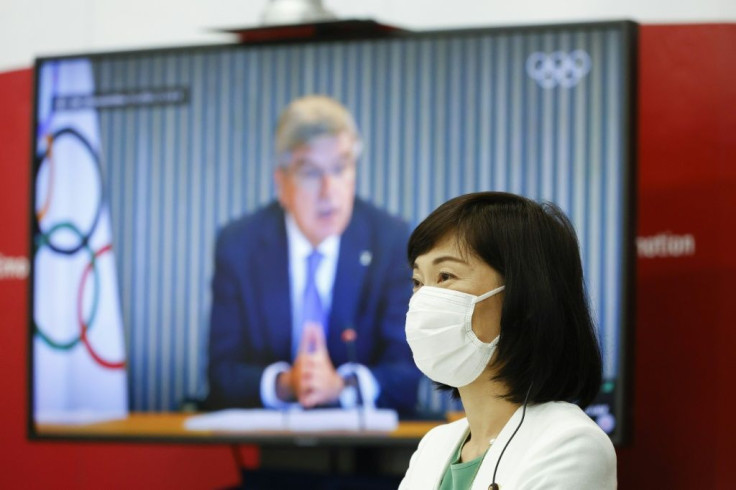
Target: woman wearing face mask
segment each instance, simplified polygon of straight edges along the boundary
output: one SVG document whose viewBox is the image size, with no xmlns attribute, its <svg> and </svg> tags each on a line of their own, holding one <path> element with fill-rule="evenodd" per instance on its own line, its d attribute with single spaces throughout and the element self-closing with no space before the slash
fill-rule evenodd
<svg viewBox="0 0 736 490">
<path fill-rule="evenodd" d="M 487 192 L 460 196 L 438 207 L 412 234 L 408 248 L 415 290 L 407 312 L 406 335 L 417 366 L 432 380 L 461 397 L 467 418 L 433 429 L 421 440 L 399 489 L 404 490 L 455 490 L 501 488 L 505 490 L 562 489 L 569 490 L 616 489 L 616 456 L 609 438 L 582 410 L 598 392 L 601 380 L 601 357 L 587 303 L 577 240 L 573 227 L 561 211 L 552 205 L 541 205 L 520 196 L 505 193 Z"/>
</svg>

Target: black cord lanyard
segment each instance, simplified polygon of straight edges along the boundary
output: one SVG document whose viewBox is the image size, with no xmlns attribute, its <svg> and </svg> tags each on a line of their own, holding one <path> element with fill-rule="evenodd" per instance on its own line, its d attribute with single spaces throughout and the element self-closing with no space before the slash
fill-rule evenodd
<svg viewBox="0 0 736 490">
<path fill-rule="evenodd" d="M 487 490 L 499 490 L 499 486 L 496 482 L 496 476 L 499 465 L 502 457 L 509 444 L 519 430 L 524 420 L 529 396 L 531 391 L 532 385 L 528 388 L 523 405 L 521 419 L 518 425 L 504 446 L 498 458 L 494 471 L 492 481 Z"/>
</svg>

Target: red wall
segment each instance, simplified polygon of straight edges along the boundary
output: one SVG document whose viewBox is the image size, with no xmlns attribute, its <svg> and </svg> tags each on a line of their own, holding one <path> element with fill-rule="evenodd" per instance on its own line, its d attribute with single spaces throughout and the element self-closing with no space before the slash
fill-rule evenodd
<svg viewBox="0 0 736 490">
<path fill-rule="evenodd" d="M 639 137 L 639 237 L 655 237 L 664 234 L 695 237 L 695 254 L 686 256 L 645 258 L 639 253 L 637 287 L 637 315 L 635 339 L 634 421 L 633 445 L 618 452 L 620 488 L 715 489 L 733 488 L 736 471 L 736 423 L 732 414 L 736 404 L 736 325 L 734 321 L 736 214 L 736 25 L 645 26 L 640 30 Z"/>
<path fill-rule="evenodd" d="M 691 236 L 695 242 L 694 252 L 679 256 L 649 251 L 638 263 L 637 322 L 635 336 L 634 417 L 633 445 L 619 451 L 619 480 L 621 489 L 724 489 L 732 487 L 736 471 L 736 424 L 730 415 L 736 404 L 736 331 L 730 294 L 736 293 L 736 259 L 732 244 L 736 242 L 736 58 L 736 25 L 642 26 L 640 41 L 639 128 L 639 236 L 650 241 L 659 236 Z M 63 480 L 71 488 L 210 488 L 233 484 L 238 478 L 227 446 L 27 442 L 26 437 L 26 283 L 18 279 L 0 279 L 0 392 L 5 398 L 0 405 L 0 488 L 32 488 L 53 487 Z M 32 75 L 30 69 L 0 75 L 0 255 L 14 257 L 27 255 L 28 193 Z"/>
</svg>

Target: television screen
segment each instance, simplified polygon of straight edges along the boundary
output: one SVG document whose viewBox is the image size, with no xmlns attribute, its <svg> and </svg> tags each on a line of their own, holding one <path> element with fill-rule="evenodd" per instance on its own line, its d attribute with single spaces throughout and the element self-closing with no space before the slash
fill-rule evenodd
<svg viewBox="0 0 736 490">
<path fill-rule="evenodd" d="M 602 349 L 604 384 L 588 413 L 618 444 L 627 433 L 629 359 L 627 349 L 633 279 L 633 94 L 635 28 L 630 22 L 407 33 L 379 39 L 321 40 L 196 47 L 38 59 L 36 66 L 30 367 L 30 432 L 35 437 L 167 438 L 264 440 L 302 431 L 335 439 L 356 440 L 352 419 L 339 418 L 340 403 L 311 412 L 263 402 L 260 380 L 275 362 L 263 353 L 270 347 L 288 357 L 289 345 L 267 347 L 274 328 L 268 321 L 249 323 L 251 363 L 263 362 L 255 377 L 230 371 L 218 378 L 220 355 L 238 355 L 241 337 L 223 337 L 219 318 L 248 318 L 252 309 L 280 315 L 287 325 L 295 280 L 284 265 L 284 281 L 277 289 L 268 276 L 254 290 L 258 305 L 221 306 L 230 292 L 221 279 L 231 272 L 219 259 L 218 239 L 250 213 L 278 212 L 274 174 L 281 156 L 274 139 L 279 116 L 292 100 L 322 93 L 343 104 L 355 120 L 361 148 L 355 171 L 356 219 L 359 203 L 412 229 L 442 202 L 461 194 L 484 190 L 507 191 L 558 204 L 571 219 L 578 233 L 589 297 Z M 378 386 L 375 419 L 359 421 L 358 429 L 370 426 L 375 440 L 390 440 L 414 419 L 439 420 L 461 407 L 408 370 L 391 377 L 357 381 Z M 384 306 L 377 302 L 325 335 L 345 348 L 331 360 L 336 365 L 381 363 L 392 341 L 402 353 L 404 303 L 382 329 L 369 327 Z M 364 298 L 393 286 L 410 295 L 411 274 L 403 256 L 395 274 L 405 274 L 405 285 L 340 282 L 340 262 L 334 286 L 348 297 Z M 378 244 L 388 241 L 389 228 L 371 230 L 356 259 L 368 271 L 383 260 Z M 413 405 L 408 409 L 388 394 L 408 386 Z M 242 237 L 256 242 L 268 228 L 252 225 Z M 270 287 L 281 293 L 278 301 L 260 295 Z M 405 254 L 405 236 L 400 233 L 395 248 Z M 416 440 L 429 425 L 420 425 L 408 438 Z M 239 277 L 257 269 L 256 259 Z M 331 305 L 333 317 L 343 303 Z"/>
</svg>

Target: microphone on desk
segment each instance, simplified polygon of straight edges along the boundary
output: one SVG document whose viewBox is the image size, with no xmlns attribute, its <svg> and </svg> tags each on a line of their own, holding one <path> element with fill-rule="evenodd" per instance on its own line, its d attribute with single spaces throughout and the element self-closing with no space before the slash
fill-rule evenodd
<svg viewBox="0 0 736 490">
<path fill-rule="evenodd" d="M 364 409 L 365 409 L 362 391 L 359 378 L 356 370 L 354 370 L 348 380 L 350 386 L 353 386 L 356 392 L 356 404 L 358 408 L 359 418 L 359 430 L 365 430 L 366 426 Z M 353 366 L 357 366 L 358 362 L 357 357 L 356 341 L 357 337 L 357 331 L 351 326 L 347 326 L 343 331 L 341 337 L 346 346 L 348 360 Z"/>
</svg>

